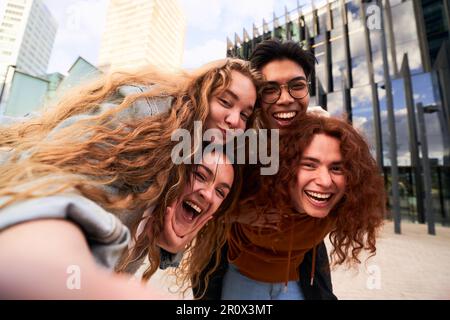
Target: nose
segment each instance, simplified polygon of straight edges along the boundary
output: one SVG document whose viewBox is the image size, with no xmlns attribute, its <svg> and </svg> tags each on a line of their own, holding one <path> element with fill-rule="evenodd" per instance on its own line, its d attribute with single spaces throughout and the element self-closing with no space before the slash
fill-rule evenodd
<svg viewBox="0 0 450 320">
<path fill-rule="evenodd" d="M 240 112 L 238 111 L 230 111 L 229 115 L 228 113 L 225 119 L 225 123 L 229 126 L 230 129 L 239 129 L 240 116 Z"/>
<path fill-rule="evenodd" d="M 212 203 L 214 194 L 214 186 L 211 184 L 207 184 L 209 185 L 206 185 L 198 191 L 201 197 L 205 201 L 207 205 L 210 205 Z"/>
<path fill-rule="evenodd" d="M 327 188 L 331 187 L 333 183 L 332 177 L 328 169 L 329 168 L 320 168 L 322 169 L 318 170 L 316 178 L 316 183 L 321 186 Z"/>
<path fill-rule="evenodd" d="M 278 99 L 277 103 L 283 105 L 288 105 L 293 103 L 294 102 L 294 98 L 289 93 L 287 85 L 282 85 L 284 86 L 280 86 L 281 92 L 280 98 Z"/>
</svg>

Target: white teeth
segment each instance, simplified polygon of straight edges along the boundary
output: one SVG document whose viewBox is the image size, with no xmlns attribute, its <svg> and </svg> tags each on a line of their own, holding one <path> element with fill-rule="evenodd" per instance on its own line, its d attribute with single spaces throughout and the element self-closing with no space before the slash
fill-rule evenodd
<svg viewBox="0 0 450 320">
<path fill-rule="evenodd" d="M 313 192 L 309 191 L 305 191 L 306 194 L 317 198 L 325 200 L 329 199 L 332 195 L 331 193 L 327 193 L 327 194 Z"/>
<path fill-rule="evenodd" d="M 275 113 L 272 115 L 276 118 L 283 119 L 291 119 L 295 117 L 297 113 L 298 112 L 277 112 L 279 113 Z"/>
<path fill-rule="evenodd" d="M 193 203 L 189 201 L 185 201 L 185 203 L 195 210 L 197 213 L 201 213 L 202 210 L 198 206 Z"/>
</svg>

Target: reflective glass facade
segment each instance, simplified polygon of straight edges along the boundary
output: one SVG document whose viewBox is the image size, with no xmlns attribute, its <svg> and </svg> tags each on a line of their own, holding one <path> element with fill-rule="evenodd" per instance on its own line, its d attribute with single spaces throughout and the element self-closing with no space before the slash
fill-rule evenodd
<svg viewBox="0 0 450 320">
<path fill-rule="evenodd" d="M 424 0 L 420 1 L 404 0 L 363 1 L 359 0 L 334 1 L 305 12 L 296 7 L 284 18 L 278 16 L 276 28 L 267 24 L 265 38 L 275 37 L 284 40 L 293 40 L 300 43 L 304 48 L 313 51 L 318 61 L 313 78 L 312 99 L 327 109 L 332 116 L 341 117 L 347 115 L 352 124 L 364 133 L 374 155 L 379 161 L 384 173 L 387 190 L 391 190 L 391 171 L 389 121 L 386 102 L 387 91 L 384 67 L 387 63 L 392 90 L 398 170 L 399 203 L 402 219 L 421 222 L 427 222 L 424 210 L 424 180 L 422 162 L 424 156 L 428 158 L 430 163 L 432 208 L 435 222 L 450 226 L 450 93 L 450 65 L 449 0 Z M 228 55 L 248 59 L 249 55 L 241 50 L 242 46 L 248 46 L 248 53 L 263 39 L 260 35 L 245 43 L 237 43 L 228 49 Z M 421 130 L 417 109 L 423 107 L 425 132 L 428 154 L 422 155 Z M 381 20 L 385 28 L 376 27 Z M 404 63 L 407 56 L 408 68 Z M 390 196 L 389 203 L 395 200 Z"/>
</svg>

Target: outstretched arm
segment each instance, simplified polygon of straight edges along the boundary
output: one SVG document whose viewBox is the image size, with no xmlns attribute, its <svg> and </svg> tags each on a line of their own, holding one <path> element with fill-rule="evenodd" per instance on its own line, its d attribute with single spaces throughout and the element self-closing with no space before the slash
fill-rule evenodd
<svg viewBox="0 0 450 320">
<path fill-rule="evenodd" d="M 165 299 L 169 298 L 156 291 L 131 282 L 123 275 L 112 274 L 109 270 L 103 269 L 97 265 L 90 251 L 82 231 L 74 224 L 65 220 L 58 220 L 38 220 L 17 225 L 0 232 L 0 298 L 7 299 Z"/>
</svg>

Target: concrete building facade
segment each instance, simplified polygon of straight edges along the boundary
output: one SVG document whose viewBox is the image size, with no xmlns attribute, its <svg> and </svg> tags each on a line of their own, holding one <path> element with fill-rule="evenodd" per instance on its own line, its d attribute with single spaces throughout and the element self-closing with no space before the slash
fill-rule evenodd
<svg viewBox="0 0 450 320">
<path fill-rule="evenodd" d="M 102 36 L 99 59 L 99 66 L 103 69 L 121 69 L 136 68 L 144 65 L 151 64 L 161 68 L 177 68 L 181 67 L 183 56 L 186 25 L 184 15 L 180 5 L 177 0 L 138 0 L 132 1 L 114 0 L 109 4 L 105 29 Z"/>
<path fill-rule="evenodd" d="M 19 71 L 27 73 L 34 76 L 41 76 L 46 73 L 57 30 L 57 25 L 56 21 L 46 6 L 39 0 L 7 0 L 2 6 L 0 14 L 0 79 L 4 79 L 9 65 L 14 66 Z"/>
</svg>

